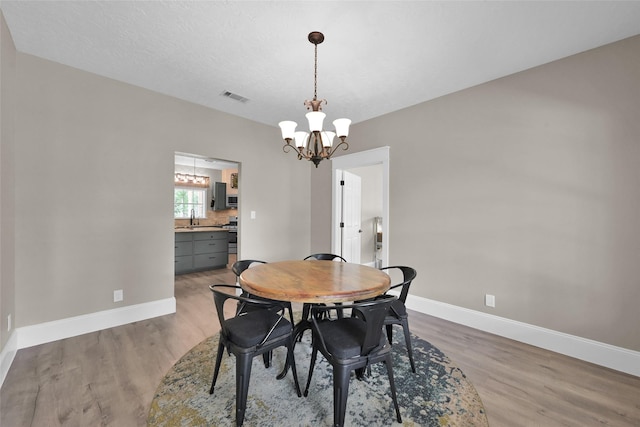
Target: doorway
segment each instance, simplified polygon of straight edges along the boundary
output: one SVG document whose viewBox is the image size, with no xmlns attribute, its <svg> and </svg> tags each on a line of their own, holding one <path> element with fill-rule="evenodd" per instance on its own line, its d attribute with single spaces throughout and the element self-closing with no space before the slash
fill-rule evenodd
<svg viewBox="0 0 640 427">
<path fill-rule="evenodd" d="M 239 190 L 241 178 L 240 173 L 240 163 L 232 161 L 208 157 L 195 154 L 175 152 L 174 173 L 188 176 L 195 176 L 206 181 L 207 185 L 197 184 L 201 191 L 198 195 L 195 223 L 199 226 L 212 226 L 221 227 L 229 230 L 229 241 L 228 248 L 229 260 L 237 258 L 238 248 L 238 233 L 240 224 L 238 220 L 239 215 L 238 211 L 240 194 Z M 190 224 L 189 220 L 182 219 L 176 212 L 174 199 L 174 220 L 176 227 Z M 175 183 L 176 189 L 180 185 Z"/>
<path fill-rule="evenodd" d="M 364 242 L 365 248 L 361 253 L 367 255 L 366 245 L 370 244 L 375 257 L 363 256 L 358 262 L 370 265 L 388 265 L 389 229 L 389 146 L 341 156 L 332 160 L 332 249 L 333 253 L 350 255 L 354 249 L 352 245 L 359 241 Z M 353 230 L 349 231 L 345 229 L 345 209 L 349 211 L 354 204 L 352 200 L 344 201 L 345 197 L 350 198 L 355 197 L 362 201 L 363 194 L 356 196 L 348 194 L 353 188 L 347 190 L 346 197 L 342 180 L 351 173 L 362 178 L 362 188 L 366 188 L 373 172 L 381 182 L 377 193 L 379 198 L 375 201 L 368 203 L 372 206 L 378 203 L 380 207 L 376 208 L 378 215 L 372 215 L 372 211 L 363 208 L 357 232 L 362 235 L 366 233 L 372 235 L 372 239 L 353 239 Z"/>
</svg>

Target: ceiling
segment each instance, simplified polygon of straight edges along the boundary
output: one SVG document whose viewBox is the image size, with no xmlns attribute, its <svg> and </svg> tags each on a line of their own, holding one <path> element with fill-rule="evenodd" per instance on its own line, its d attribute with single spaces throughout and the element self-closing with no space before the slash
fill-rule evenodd
<svg viewBox="0 0 640 427">
<path fill-rule="evenodd" d="M 238 163 L 223 160 L 219 159 L 215 159 L 183 153 L 176 153 L 175 156 L 174 164 L 177 165 L 192 167 L 200 169 L 213 169 L 217 170 L 232 169 L 238 169 Z"/>
<path fill-rule="evenodd" d="M 326 40 L 318 46 L 318 97 L 327 99 L 327 121 L 346 116 L 356 123 L 640 33 L 640 2 L 632 1 L 464 1 L 198 1 L 1 1 L 0 6 L 5 16 L 17 50 L 273 126 L 285 118 L 302 124 L 306 110 L 302 102 L 313 97 L 314 49 L 307 39 L 309 31 L 323 31 Z M 244 103 L 221 95 L 228 91 L 248 99 Z"/>
</svg>

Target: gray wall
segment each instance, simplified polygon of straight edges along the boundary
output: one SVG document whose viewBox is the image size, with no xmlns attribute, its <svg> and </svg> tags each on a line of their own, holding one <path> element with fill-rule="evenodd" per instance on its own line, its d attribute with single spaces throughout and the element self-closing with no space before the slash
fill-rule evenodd
<svg viewBox="0 0 640 427">
<path fill-rule="evenodd" d="M 242 187 L 240 248 L 242 256 L 270 261 L 299 257 L 309 252 L 309 165 L 283 153 L 277 129 L 17 52 L 17 96 L 15 138 L 16 240 L 15 248 L 16 282 L 16 326 L 25 326 L 119 307 L 169 298 L 174 295 L 173 260 L 173 192 L 174 152 L 178 151 L 240 162 Z M 112 303 L 114 289 L 124 289 L 124 303 Z M 258 214 L 254 221 L 248 217 L 252 209 Z"/>
<path fill-rule="evenodd" d="M 420 272 L 412 290 L 413 294 L 639 351 L 640 297 L 640 228 L 636 225 L 640 206 L 640 148 L 637 141 L 640 134 L 640 36 L 594 50 L 355 125 L 350 138 L 351 152 L 389 145 L 391 150 L 390 264 L 413 264 Z M 6 315 L 13 310 L 15 326 L 24 326 L 122 306 L 111 302 L 113 288 L 125 289 L 125 305 L 158 300 L 173 296 L 173 221 L 171 208 L 173 153 L 179 151 L 242 162 L 241 257 L 277 260 L 330 249 L 331 198 L 330 161 L 316 169 L 281 153 L 279 130 L 16 52 L 2 22 L 0 187 L 2 230 L 1 247 L 1 345 L 6 344 Z M 496 294 L 497 308 L 488 309 L 482 305 L 484 293 Z M 6 162 L 15 149 L 14 169 Z M 257 220 L 249 220 L 249 211 L 256 210 Z M 312 187 L 315 197 L 305 196 Z"/>
<path fill-rule="evenodd" d="M 0 225 L 1 229 L 0 236 L 0 350 L 6 344 L 11 332 L 7 330 L 7 316 L 11 315 L 15 321 L 15 279 L 14 256 L 14 241 L 15 237 L 14 222 L 14 138 L 15 80 L 16 53 L 11 36 L 3 16 L 0 11 Z"/>
<path fill-rule="evenodd" d="M 350 152 L 390 145 L 390 264 L 409 264 L 419 271 L 411 291 L 415 295 L 634 350 L 640 350 L 640 309 L 640 228 L 638 224 L 640 204 L 640 40 L 638 36 L 357 124 L 350 133 Z M 325 245 L 330 229 L 330 213 L 319 209 L 330 204 L 330 166 L 312 175 L 312 186 L 327 186 L 327 192 L 312 201 L 313 244 Z M 485 292 L 496 295 L 496 309 L 482 305 Z"/>
</svg>

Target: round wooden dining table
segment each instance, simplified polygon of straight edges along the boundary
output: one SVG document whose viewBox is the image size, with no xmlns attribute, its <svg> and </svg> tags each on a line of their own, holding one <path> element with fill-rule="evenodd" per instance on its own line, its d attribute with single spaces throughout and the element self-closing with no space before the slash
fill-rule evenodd
<svg viewBox="0 0 640 427">
<path fill-rule="evenodd" d="M 242 272 L 239 278 L 241 288 L 250 294 L 274 300 L 302 303 L 340 303 L 373 298 L 386 292 L 390 287 L 390 277 L 384 272 L 375 268 L 353 263 L 319 260 L 292 260 L 255 265 Z M 294 327 L 294 342 L 298 341 L 306 329 L 311 329 L 311 322 L 303 317 Z M 281 379 L 285 377 L 288 370 L 288 365 L 286 362 L 284 369 L 276 378 Z"/>
<path fill-rule="evenodd" d="M 240 285 L 248 293 L 262 297 L 276 300 L 305 303 L 334 303 L 368 299 L 382 294 L 390 288 L 390 277 L 384 272 L 375 268 L 366 266 L 360 264 L 317 260 L 291 260 L 257 265 L 242 272 L 240 276 Z"/>
</svg>

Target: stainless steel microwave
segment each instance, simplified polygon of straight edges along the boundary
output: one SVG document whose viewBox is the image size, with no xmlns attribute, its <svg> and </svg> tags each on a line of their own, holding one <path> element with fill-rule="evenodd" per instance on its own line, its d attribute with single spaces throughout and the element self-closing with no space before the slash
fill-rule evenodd
<svg viewBox="0 0 640 427">
<path fill-rule="evenodd" d="M 226 198 L 226 202 L 227 208 L 237 208 L 238 206 L 238 194 L 227 194 Z"/>
</svg>

